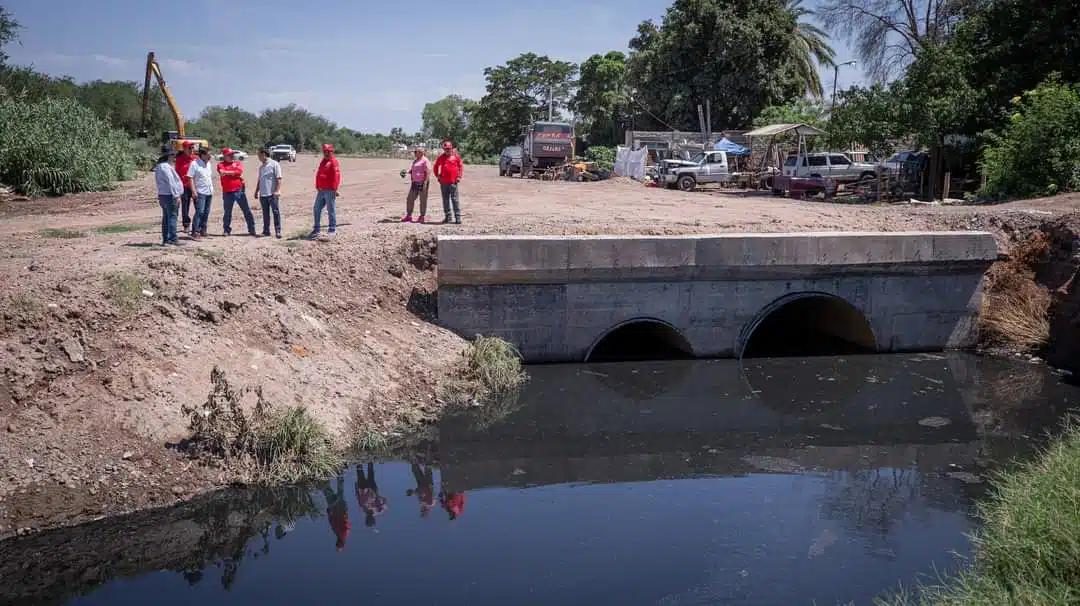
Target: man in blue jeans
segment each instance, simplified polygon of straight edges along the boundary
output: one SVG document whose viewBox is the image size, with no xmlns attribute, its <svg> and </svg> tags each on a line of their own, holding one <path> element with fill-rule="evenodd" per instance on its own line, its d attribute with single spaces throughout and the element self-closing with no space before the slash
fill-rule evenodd
<svg viewBox="0 0 1080 606">
<path fill-rule="evenodd" d="M 315 176 L 316 197 L 313 206 L 313 212 L 314 218 L 312 231 L 309 235 L 309 239 L 317 239 L 320 233 L 321 215 L 325 207 L 328 219 L 328 236 L 335 235 L 337 226 L 336 211 L 336 201 L 341 181 L 341 175 L 340 164 L 334 153 L 334 148 L 332 144 L 323 144 L 322 148 L 323 156 Z"/>
<path fill-rule="evenodd" d="M 276 238 L 280 239 L 282 235 L 282 228 L 279 202 L 282 179 L 282 171 L 279 163 L 271 158 L 267 149 L 260 149 L 257 154 L 261 164 L 259 169 L 255 195 L 259 200 L 262 212 L 263 226 L 262 236 L 266 237 L 270 236 L 270 216 L 272 212 Z"/>
<path fill-rule="evenodd" d="M 188 168 L 187 174 L 195 195 L 195 210 L 191 223 L 190 238 L 195 239 L 207 236 L 207 224 L 210 207 L 214 191 L 212 173 L 210 162 L 211 157 L 209 148 L 199 149 L 198 155 Z"/>
<path fill-rule="evenodd" d="M 256 235 L 254 219 L 247 200 L 245 183 L 243 177 L 243 165 L 235 159 L 234 151 L 230 148 L 224 148 L 222 152 L 223 160 L 217 164 L 217 170 L 219 174 L 222 188 L 224 217 L 223 222 L 223 232 L 227 237 L 231 232 L 233 203 L 239 205 L 244 217 L 248 233 L 252 236 Z"/>
</svg>

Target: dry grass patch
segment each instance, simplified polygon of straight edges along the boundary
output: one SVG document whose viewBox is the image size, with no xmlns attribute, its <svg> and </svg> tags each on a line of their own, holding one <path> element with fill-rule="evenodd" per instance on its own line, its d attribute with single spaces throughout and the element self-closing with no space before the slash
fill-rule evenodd
<svg viewBox="0 0 1080 606">
<path fill-rule="evenodd" d="M 144 280 L 138 276 L 123 272 L 118 272 L 106 276 L 106 296 L 122 311 L 129 312 L 136 309 L 143 301 Z"/>
<path fill-rule="evenodd" d="M 1050 250 L 1049 236 L 1040 232 L 1017 246 L 1009 260 L 995 264 L 988 273 L 987 285 L 979 315 L 979 327 L 981 340 L 986 344 L 1013 348 L 1026 352 L 1038 351 L 1049 341 L 1051 325 L 1050 310 L 1052 298 L 1049 290 L 1037 284 L 1033 268 L 1046 260 Z"/>
<path fill-rule="evenodd" d="M 72 229 L 45 229 L 40 231 L 40 235 L 45 238 L 58 239 L 76 239 L 86 237 L 86 232 Z"/>
</svg>

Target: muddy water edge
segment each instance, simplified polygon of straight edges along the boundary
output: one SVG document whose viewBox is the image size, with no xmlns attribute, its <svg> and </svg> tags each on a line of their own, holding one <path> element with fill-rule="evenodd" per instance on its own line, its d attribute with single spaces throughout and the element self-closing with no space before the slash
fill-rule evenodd
<svg viewBox="0 0 1080 606">
<path fill-rule="evenodd" d="M 517 398 L 499 408 L 445 417 L 429 439 L 395 459 L 363 462 L 326 484 L 210 493 L 167 509 L 142 512 L 0 541 L 0 604 L 258 604 L 333 601 L 346 594 L 374 604 L 578 604 L 752 604 L 869 603 L 876 596 L 954 568 L 971 549 L 965 534 L 977 529 L 976 503 L 986 495 L 987 477 L 1011 459 L 1028 457 L 1064 412 L 1080 404 L 1080 391 L 1040 364 L 965 354 L 732 360 L 532 367 L 532 380 Z"/>
</svg>

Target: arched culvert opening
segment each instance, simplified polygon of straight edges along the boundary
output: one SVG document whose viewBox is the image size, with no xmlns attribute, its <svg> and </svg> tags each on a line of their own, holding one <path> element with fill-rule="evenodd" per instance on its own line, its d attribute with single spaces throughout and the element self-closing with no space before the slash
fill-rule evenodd
<svg viewBox="0 0 1080 606">
<path fill-rule="evenodd" d="M 740 357 L 773 357 L 868 354 L 876 352 L 876 340 L 871 327 L 864 315 L 844 299 L 825 293 L 799 293 L 784 297 L 765 308 L 744 331 L 740 343 Z"/>
<path fill-rule="evenodd" d="M 653 319 L 636 319 L 621 324 L 611 329 L 597 340 L 586 355 L 585 362 L 605 362 L 688 359 L 694 357 L 691 345 L 679 331 L 668 323 Z"/>
</svg>

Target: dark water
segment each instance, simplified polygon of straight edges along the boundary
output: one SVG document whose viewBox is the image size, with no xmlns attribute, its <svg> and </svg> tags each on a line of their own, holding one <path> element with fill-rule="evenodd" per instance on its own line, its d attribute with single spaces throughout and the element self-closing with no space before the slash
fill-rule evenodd
<svg viewBox="0 0 1080 606">
<path fill-rule="evenodd" d="M 374 463 L 375 489 L 367 491 L 369 467 L 350 468 L 341 479 L 320 487 L 223 493 L 173 508 L 0 542 L 0 603 L 134 605 L 351 603 L 439 605 L 576 604 L 869 604 L 874 596 L 956 565 L 954 553 L 967 554 L 975 501 L 987 490 L 981 478 L 1002 460 L 1026 453 L 1063 410 L 1080 402 L 1079 392 L 1038 366 L 960 355 L 921 355 L 767 360 L 741 365 L 731 361 L 535 367 L 527 390 L 499 411 L 451 418 L 440 425 L 437 439 L 419 446 L 410 461 Z M 344 510 L 352 529 L 340 541 L 331 527 L 342 526 Z M 422 491 L 431 470 L 431 493 Z M 376 515 L 365 516 L 360 500 Z"/>
</svg>

